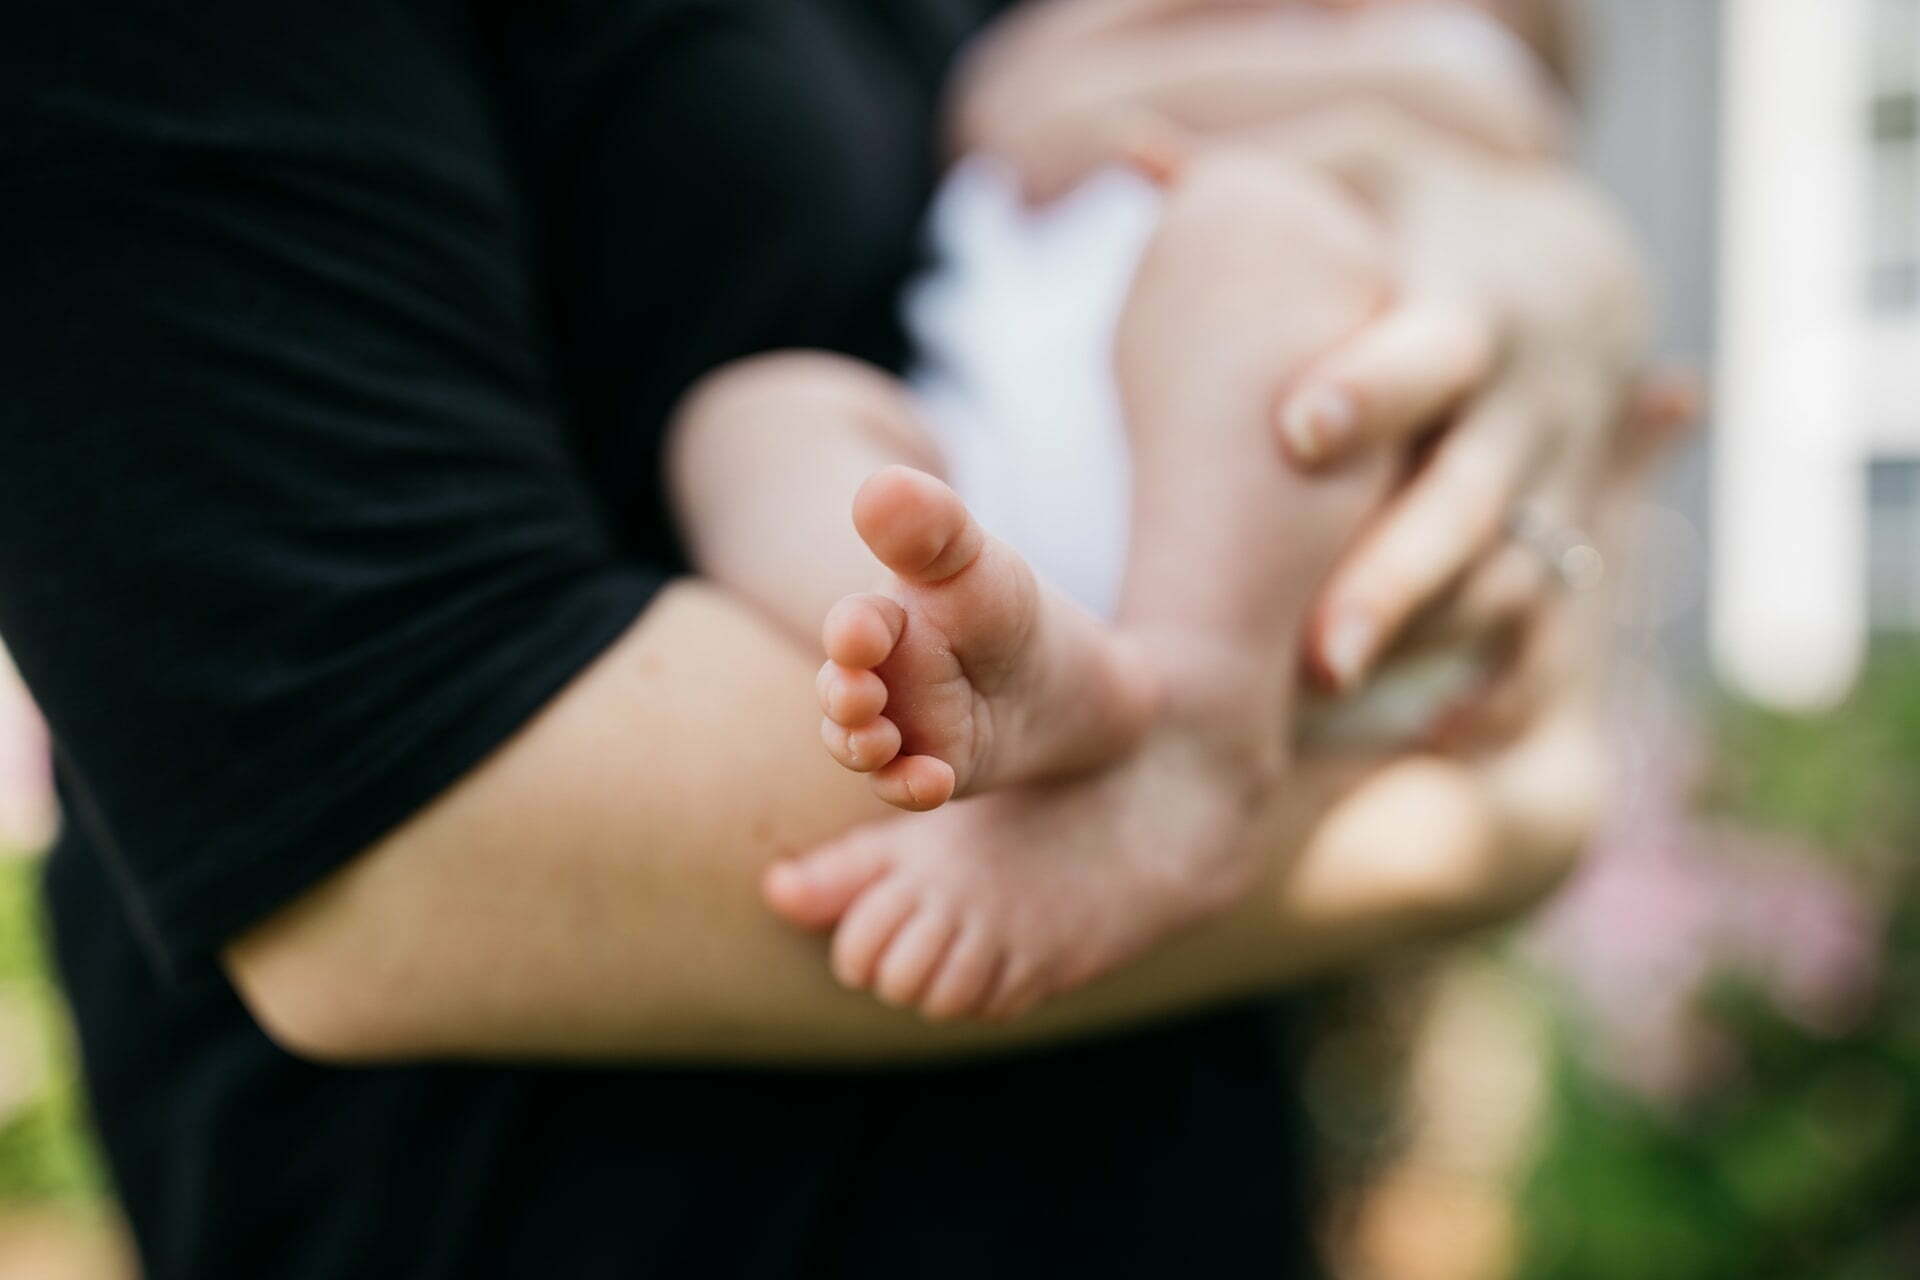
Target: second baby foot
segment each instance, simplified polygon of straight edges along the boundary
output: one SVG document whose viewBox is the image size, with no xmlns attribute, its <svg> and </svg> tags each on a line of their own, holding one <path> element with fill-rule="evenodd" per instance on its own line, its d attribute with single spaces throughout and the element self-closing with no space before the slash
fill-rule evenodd
<svg viewBox="0 0 1920 1280">
<path fill-rule="evenodd" d="M 819 677 L 823 740 L 842 766 L 871 775 L 877 796 L 902 809 L 929 810 L 961 794 L 1091 767 L 1119 756 L 1136 741 L 1152 717 L 1156 685 L 1148 665 L 1096 618 L 1039 581 L 1023 557 L 982 529 L 949 486 L 922 472 L 895 465 L 869 478 L 854 500 L 855 529 L 892 576 L 881 592 L 846 597 L 831 611 L 822 629 L 827 661 Z"/>
<path fill-rule="evenodd" d="M 1246 839 L 1247 797 L 1220 760 L 1188 734 L 1152 733 L 1132 754 L 1107 769 L 1059 782 L 1012 788 L 950 806 L 929 817 L 870 824 L 768 871 L 763 888 L 770 906 L 787 920 L 811 931 L 833 927 L 832 968 L 842 984 L 936 1019 L 1011 1019 L 1047 999 L 1083 986 L 1243 897 L 1262 865 L 1257 846 Z"/>
</svg>

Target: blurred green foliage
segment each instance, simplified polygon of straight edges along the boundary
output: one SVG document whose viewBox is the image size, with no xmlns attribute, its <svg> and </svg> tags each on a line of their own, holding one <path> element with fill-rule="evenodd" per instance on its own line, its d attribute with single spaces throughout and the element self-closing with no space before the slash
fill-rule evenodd
<svg viewBox="0 0 1920 1280">
<path fill-rule="evenodd" d="M 12 1207 L 28 1201 L 91 1200 L 103 1194 L 103 1179 L 86 1128 L 62 1001 L 48 972 L 38 906 L 39 862 L 26 856 L 0 855 L 0 1017 L 0 1052 L 10 1078 L 26 1090 L 0 1097 L 0 1204 Z"/>
<path fill-rule="evenodd" d="M 1755 991 L 1728 983 L 1708 991 L 1708 1011 L 1737 1064 L 1702 1095 L 1676 1102 L 1650 1102 L 1610 1083 L 1584 1062 L 1571 1021 L 1560 1028 L 1544 1149 L 1522 1192 L 1522 1278 L 1532 1280 L 1907 1280 L 1920 1275 L 1920 899 L 1908 864 L 1920 841 L 1920 649 L 1881 645 L 1848 703 L 1819 717 L 1793 717 L 1727 704 L 1714 715 L 1715 758 L 1706 804 L 1753 827 L 1811 838 L 1876 893 L 1886 914 L 1885 967 L 1871 1009 L 1844 1031 L 1820 1035 L 1786 1017 Z"/>
</svg>

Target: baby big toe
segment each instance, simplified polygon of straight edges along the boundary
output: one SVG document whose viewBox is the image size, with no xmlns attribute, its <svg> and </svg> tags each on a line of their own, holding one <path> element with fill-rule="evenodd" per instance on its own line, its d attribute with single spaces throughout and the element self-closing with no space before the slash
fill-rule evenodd
<svg viewBox="0 0 1920 1280">
<path fill-rule="evenodd" d="M 838 922 L 863 891 L 891 866 L 890 854 L 880 843 L 857 834 L 798 858 L 783 860 L 769 867 L 762 881 L 763 897 L 776 913 L 802 928 L 823 929 Z"/>
<path fill-rule="evenodd" d="M 966 568 L 978 554 L 984 542 L 983 534 L 954 490 L 930 474 L 895 465 L 878 472 L 863 485 L 854 502 L 854 520 L 857 532 L 883 564 L 909 581 L 925 583 L 941 582 Z"/>
</svg>

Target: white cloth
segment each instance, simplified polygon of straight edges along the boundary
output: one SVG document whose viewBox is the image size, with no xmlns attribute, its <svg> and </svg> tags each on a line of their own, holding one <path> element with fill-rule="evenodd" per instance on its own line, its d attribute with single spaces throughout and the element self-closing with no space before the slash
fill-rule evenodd
<svg viewBox="0 0 1920 1280">
<path fill-rule="evenodd" d="M 1126 554 L 1130 479 L 1129 452 L 1111 366 L 1111 341 L 1129 283 L 1157 217 L 1160 195 L 1148 182 L 1124 170 L 1103 171 L 1066 197 L 1038 211 L 1024 207 L 1012 176 L 990 161 L 976 157 L 959 164 L 938 192 L 929 223 L 935 267 L 907 293 L 906 318 L 918 361 L 908 377 L 943 451 L 952 483 L 987 528 L 1023 552 L 1041 575 L 1103 617 L 1113 615 Z"/>
</svg>

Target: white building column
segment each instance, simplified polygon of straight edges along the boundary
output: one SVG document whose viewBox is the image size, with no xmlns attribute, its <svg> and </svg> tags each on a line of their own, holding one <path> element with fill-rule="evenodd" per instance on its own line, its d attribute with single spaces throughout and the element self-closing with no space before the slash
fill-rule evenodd
<svg viewBox="0 0 1920 1280">
<path fill-rule="evenodd" d="M 1738 690 L 1775 706 L 1812 709 L 1844 695 L 1858 669 L 1866 638 L 1864 449 L 1866 100 L 1867 0 L 1728 0 L 1725 11 L 1719 363 L 1716 375 L 1712 643 L 1720 671 Z"/>
</svg>

